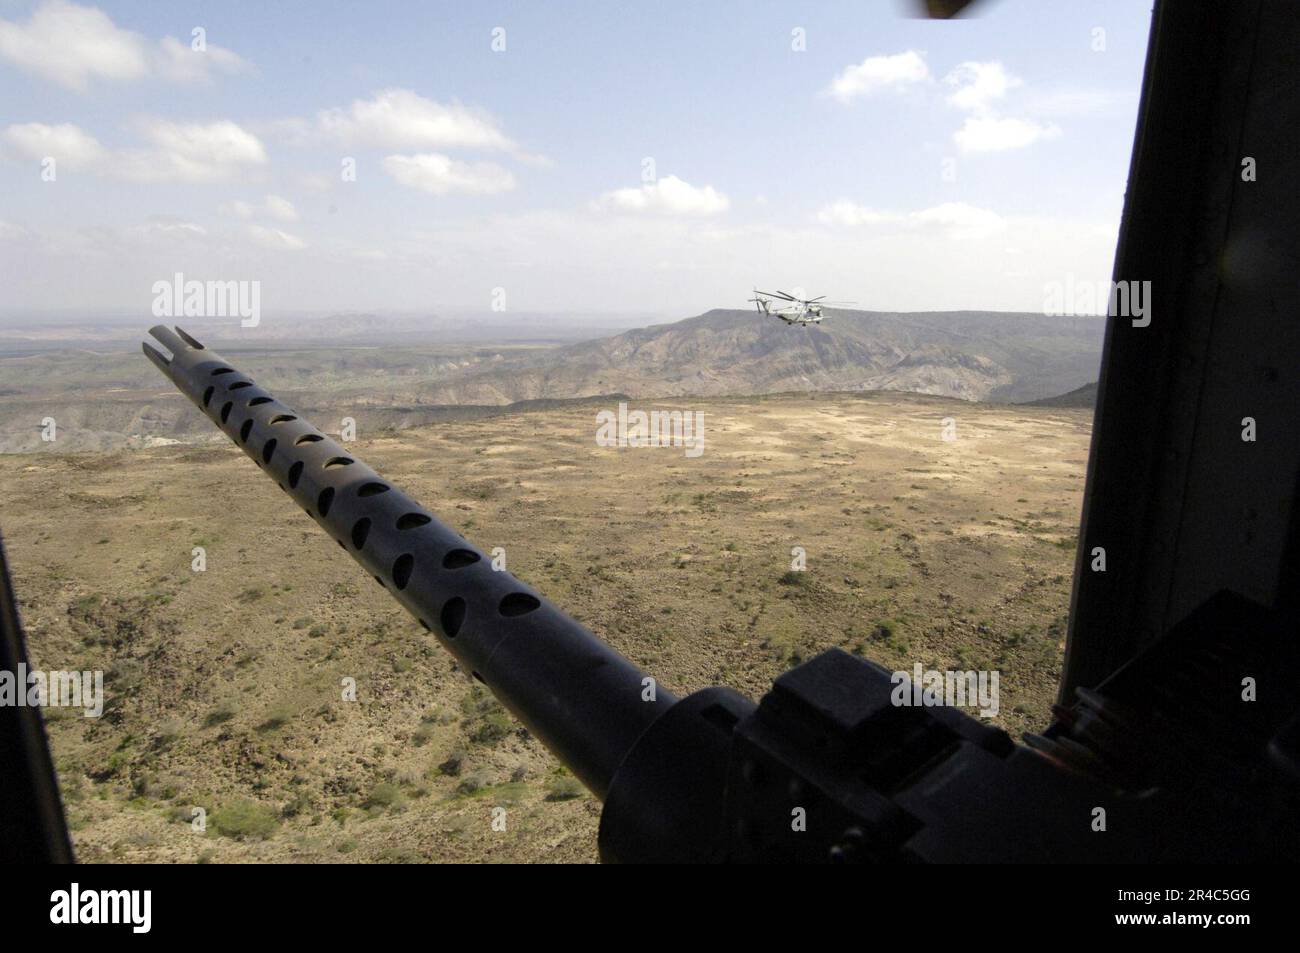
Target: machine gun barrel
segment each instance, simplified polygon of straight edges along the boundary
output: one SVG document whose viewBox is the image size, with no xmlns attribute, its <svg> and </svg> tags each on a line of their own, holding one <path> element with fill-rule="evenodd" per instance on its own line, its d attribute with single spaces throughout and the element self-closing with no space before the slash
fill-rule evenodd
<svg viewBox="0 0 1300 953">
<path fill-rule="evenodd" d="M 671 693 L 650 683 L 639 668 L 507 572 L 495 570 L 478 549 L 224 359 L 181 330 L 157 326 L 149 332 L 172 353 L 170 359 L 145 342 L 143 349 L 148 358 L 420 622 L 474 677 L 485 684 L 595 795 L 605 798 L 616 770 L 643 732 L 678 700 Z"/>
</svg>

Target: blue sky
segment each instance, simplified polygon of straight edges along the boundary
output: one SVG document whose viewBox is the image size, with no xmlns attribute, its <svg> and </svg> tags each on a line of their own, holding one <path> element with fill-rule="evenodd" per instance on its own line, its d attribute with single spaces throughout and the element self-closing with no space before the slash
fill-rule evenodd
<svg viewBox="0 0 1300 953">
<path fill-rule="evenodd" d="M 1149 21 L 1149 2 L 984 2 L 981 16 L 947 23 L 910 19 L 900 2 L 739 3 L 372 3 L 20 3 L 0 0 L 0 274 L 10 309 L 148 309 L 152 283 L 179 270 L 194 278 L 261 280 L 264 309 L 484 309 L 501 288 L 510 311 L 654 311 L 679 318 L 715 306 L 741 306 L 750 286 L 798 287 L 880 309 L 975 308 L 1040 311 L 1046 282 L 1108 279 L 1125 182 Z M 191 49 L 194 28 L 205 30 L 206 50 Z M 341 176 L 344 159 L 355 159 L 355 182 Z"/>
</svg>

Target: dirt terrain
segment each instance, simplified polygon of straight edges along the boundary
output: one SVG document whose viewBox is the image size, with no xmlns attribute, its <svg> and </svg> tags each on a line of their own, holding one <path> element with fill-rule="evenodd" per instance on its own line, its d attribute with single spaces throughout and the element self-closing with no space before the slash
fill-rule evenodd
<svg viewBox="0 0 1300 953">
<path fill-rule="evenodd" d="M 235 448 L 226 442 L 92 453 L 0 455 L 0 513 L 34 664 L 50 669 L 103 669 L 107 702 L 103 718 L 50 708 L 49 731 L 78 855 L 84 861 L 593 861 L 599 806 L 490 696 L 467 680 L 435 642 Z M 602 449 L 594 440 L 600 401 L 381 434 L 359 411 L 357 454 L 483 548 L 505 547 L 509 567 L 678 693 L 722 683 L 757 698 L 781 671 L 831 645 L 859 653 L 892 668 L 997 669 L 1001 674 L 1001 725 L 1016 734 L 1045 725 L 1059 672 L 1092 411 L 986 405 L 895 392 L 674 400 L 659 407 L 706 412 L 706 450 L 692 459 L 680 448 Z M 792 547 L 806 549 L 807 571 L 791 572 Z M 342 701 L 340 683 L 354 677 L 358 700 Z M 190 568 L 195 546 L 206 549 L 206 572 Z M 492 830 L 492 810 L 506 807 L 506 831 Z M 955 419 L 955 441 L 941 439 L 947 417 Z M 202 808 L 207 829 L 193 830 L 194 808 Z"/>
</svg>

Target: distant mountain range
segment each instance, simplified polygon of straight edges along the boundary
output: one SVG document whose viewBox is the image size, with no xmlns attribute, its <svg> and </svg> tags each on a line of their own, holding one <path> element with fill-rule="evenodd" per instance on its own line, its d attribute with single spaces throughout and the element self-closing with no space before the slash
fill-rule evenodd
<svg viewBox="0 0 1300 953">
<path fill-rule="evenodd" d="M 822 326 L 793 327 L 751 311 L 715 310 L 682 321 L 609 333 L 590 321 L 586 339 L 537 339 L 550 322 L 535 322 L 522 342 L 504 318 L 487 329 L 454 322 L 451 336 L 500 334 L 489 343 L 439 341 L 448 319 L 390 320 L 370 314 L 342 314 L 308 322 L 273 321 L 242 338 L 191 321 L 179 323 L 307 415 L 329 421 L 364 410 L 368 428 L 409 427 L 440 420 L 493 415 L 510 406 L 623 394 L 634 400 L 819 391 L 906 391 L 969 400 L 1016 403 L 1048 400 L 1053 406 L 1082 406 L 1094 399 L 1085 387 L 1098 379 L 1104 318 L 1050 317 L 1034 313 L 828 311 Z M 211 426 L 139 354 L 142 326 L 110 325 L 110 331 L 128 338 L 83 347 L 76 344 L 77 325 L 49 327 L 46 341 L 28 337 L 6 354 L 0 337 L 0 452 L 57 448 L 41 439 L 41 420 L 57 418 L 60 450 L 86 450 L 213 437 Z M 574 321 L 555 330 L 574 336 L 582 322 Z"/>
<path fill-rule="evenodd" d="M 181 326 L 197 338 L 216 347 L 282 348 L 320 345 L 329 342 L 349 345 L 517 343 L 562 344 L 613 334 L 654 321 L 657 315 L 626 313 L 448 311 L 439 313 L 419 312 L 276 312 L 263 315 L 257 327 L 243 328 L 238 317 L 216 318 L 190 317 L 160 318 L 143 311 L 129 314 L 113 313 L 95 316 L 67 313 L 0 313 L 0 354 L 30 352 L 62 347 L 100 347 L 129 342 L 133 347 L 147 328 L 158 323 Z"/>
<path fill-rule="evenodd" d="M 517 356 L 490 366 L 476 366 L 434 382 L 422 402 L 496 404 L 533 399 L 582 397 L 617 391 L 640 397 L 739 395 L 793 391 L 897 390 L 983 401 L 1022 402 L 1051 397 L 1098 379 L 1105 318 L 977 311 L 908 313 L 829 310 L 822 326 L 798 327 L 742 310 L 713 310 L 696 317 Z"/>
<path fill-rule="evenodd" d="M 1033 406 L 1066 407 L 1070 408 L 1081 407 L 1095 407 L 1098 393 L 1098 382 L 1093 382 L 1063 394 L 1053 397 L 1023 402 L 1028 405 Z"/>
</svg>

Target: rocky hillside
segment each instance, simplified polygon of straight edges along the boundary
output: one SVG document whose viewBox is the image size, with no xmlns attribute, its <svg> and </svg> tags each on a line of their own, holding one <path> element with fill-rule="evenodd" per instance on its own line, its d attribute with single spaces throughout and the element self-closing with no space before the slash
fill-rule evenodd
<svg viewBox="0 0 1300 953">
<path fill-rule="evenodd" d="M 822 326 L 797 327 L 747 311 L 713 310 L 698 317 L 524 355 L 502 367 L 475 367 L 443 379 L 426 397 L 437 403 L 506 403 L 523 399 L 587 396 L 619 390 L 640 397 L 686 395 L 739 395 L 791 391 L 897 390 L 974 400 L 1017 402 L 1048 397 L 1096 379 L 1104 328 L 1103 318 L 991 312 L 892 313 L 853 311 L 829 311 Z"/>
<path fill-rule="evenodd" d="M 289 347 L 267 339 L 257 346 L 211 339 L 220 352 L 327 430 L 349 415 L 370 431 L 492 414 L 521 402 L 580 399 L 620 393 L 635 398 L 743 396 L 768 393 L 889 390 L 991 402 L 1023 402 L 1052 397 L 1097 379 L 1104 322 L 1101 318 L 990 312 L 901 313 L 833 311 L 821 326 L 797 327 L 748 311 L 716 310 L 678 322 L 655 325 L 559 346 L 507 339 L 488 345 L 408 343 L 406 326 L 376 324 L 370 317 L 322 322 L 310 347 Z M 0 452 L 95 450 L 220 439 L 210 426 L 138 352 L 143 326 L 130 345 L 60 346 L 0 356 Z M 57 420 L 58 441 L 42 440 L 43 420 Z"/>
<path fill-rule="evenodd" d="M 1052 397 L 1026 402 L 1033 406 L 1090 408 L 1095 407 L 1098 394 L 1098 382 L 1092 382 L 1060 395 Z"/>
</svg>

